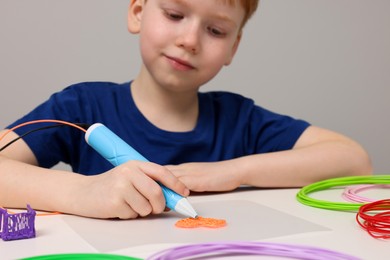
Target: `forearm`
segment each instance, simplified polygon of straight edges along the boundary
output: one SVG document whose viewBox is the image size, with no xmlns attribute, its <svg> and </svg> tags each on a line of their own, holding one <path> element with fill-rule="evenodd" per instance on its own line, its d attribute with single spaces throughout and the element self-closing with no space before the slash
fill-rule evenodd
<svg viewBox="0 0 390 260">
<path fill-rule="evenodd" d="M 75 174 L 58 170 L 46 169 L 13 160 L 0 155 L 0 206 L 6 207 L 25 208 L 27 203 L 36 209 L 41 209 L 49 211 L 56 211 L 60 210 L 71 211 L 72 187 L 76 187 L 77 182 L 79 183 L 82 176 Z"/>
<path fill-rule="evenodd" d="M 90 176 L 86 176 L 70 172 L 46 169 L 17 161 L 0 155 L 0 207 L 25 208 L 28 203 L 36 210 L 57 211 L 64 213 L 96 218 L 116 218 L 129 219 L 152 214 L 159 214 L 163 212 L 166 204 L 159 182 L 183 196 L 188 196 L 189 190 L 164 167 L 148 162 L 130 161 L 101 174 Z"/>
<path fill-rule="evenodd" d="M 169 168 L 190 190 L 199 192 L 210 191 L 226 191 L 233 190 L 242 185 L 247 185 L 255 187 L 301 187 L 320 180 L 342 176 L 363 175 L 371 174 L 371 164 L 368 156 L 364 149 L 358 144 L 350 139 L 340 138 L 336 138 L 333 140 L 321 141 L 308 144 L 307 139 L 299 142 L 294 149 L 271 153 L 258 154 L 246 156 L 224 161 L 208 163 L 187 163 L 174 166 L 170 164 Z"/>
<path fill-rule="evenodd" d="M 372 173 L 370 161 L 366 153 L 358 144 L 352 142 L 330 141 L 318 143 L 308 146 L 280 152 L 261 154 L 243 157 L 235 160 L 235 164 L 240 166 L 236 168 L 241 180 L 242 184 L 259 187 L 301 187 L 314 182 L 325 179 L 344 176 L 361 175 L 367 175 Z"/>
</svg>

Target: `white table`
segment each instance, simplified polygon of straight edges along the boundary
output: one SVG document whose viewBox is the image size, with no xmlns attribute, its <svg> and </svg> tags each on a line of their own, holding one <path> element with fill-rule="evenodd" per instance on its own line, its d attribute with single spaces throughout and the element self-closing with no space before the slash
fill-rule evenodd
<svg viewBox="0 0 390 260">
<path fill-rule="evenodd" d="M 260 211 L 269 213 L 275 208 L 285 220 L 296 218 L 309 224 L 314 224 L 321 226 L 320 230 L 297 232 L 291 234 L 265 237 L 255 241 L 313 246 L 340 252 L 364 259 L 389 259 L 390 251 L 390 241 L 379 240 L 372 237 L 358 225 L 355 219 L 356 213 L 327 210 L 306 206 L 297 201 L 295 196 L 299 189 L 243 189 L 233 192 L 220 194 L 195 195 L 188 198 L 195 207 L 206 207 L 222 201 L 228 206 L 230 201 L 233 205 L 243 202 L 259 206 Z M 37 236 L 31 239 L 8 241 L 0 241 L 0 259 L 14 259 L 40 255 L 74 253 L 104 253 L 124 255 L 141 258 L 145 258 L 158 251 L 183 244 L 178 242 L 158 243 L 148 243 L 141 245 L 130 245 L 126 247 L 114 248 L 116 244 L 123 244 L 124 240 L 130 241 L 128 237 L 123 237 L 117 232 L 114 237 L 110 237 L 110 231 L 102 227 L 106 225 L 133 225 L 148 227 L 142 229 L 152 238 L 162 225 L 166 229 L 175 231 L 176 227 L 171 224 L 181 218 L 171 211 L 167 217 L 155 217 L 150 219 L 128 220 L 124 221 L 98 220 L 66 215 L 41 216 L 36 218 L 36 228 Z M 220 210 L 219 211 L 228 222 L 226 229 L 233 227 L 240 213 L 235 211 L 234 216 Z M 330 200 L 337 200 L 342 201 L 339 190 L 323 191 L 321 195 Z M 101 238 L 101 245 L 106 245 L 109 239 L 114 249 L 105 248 L 104 252 L 96 246 L 100 243 L 97 239 L 93 241 L 87 238 L 91 232 Z M 277 232 L 278 224 L 273 218 L 268 218 L 266 222 L 250 223 L 266 227 L 273 226 Z M 129 228 L 126 232 L 135 241 L 142 236 L 137 229 Z M 210 234 L 215 231 L 202 230 L 203 234 Z M 235 230 L 237 237 L 246 237 Z M 229 228 L 229 219 L 233 222 Z M 171 234 L 164 234 L 168 239 Z M 242 225 L 248 225 L 248 223 L 238 223 Z M 388 194 L 383 194 L 389 198 Z"/>
</svg>

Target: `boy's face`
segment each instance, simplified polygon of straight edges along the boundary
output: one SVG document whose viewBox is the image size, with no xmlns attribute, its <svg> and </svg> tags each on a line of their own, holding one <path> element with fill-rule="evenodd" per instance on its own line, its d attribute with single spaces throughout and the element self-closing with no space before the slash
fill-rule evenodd
<svg viewBox="0 0 390 260">
<path fill-rule="evenodd" d="M 233 58 L 240 40 L 240 27 L 244 14 L 244 10 L 238 2 L 233 6 L 217 0 L 133 0 L 130 6 L 128 27 L 130 32 L 140 34 L 140 43 L 141 53 L 146 70 L 153 80 L 162 86 L 167 86 L 182 91 L 196 89 L 214 77 L 224 65 L 229 65 Z"/>
</svg>

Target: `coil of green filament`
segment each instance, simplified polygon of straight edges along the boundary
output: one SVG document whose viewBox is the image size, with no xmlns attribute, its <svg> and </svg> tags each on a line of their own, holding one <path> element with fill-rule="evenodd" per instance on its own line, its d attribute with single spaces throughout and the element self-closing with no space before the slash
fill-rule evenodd
<svg viewBox="0 0 390 260">
<path fill-rule="evenodd" d="M 340 187 L 359 184 L 390 184 L 390 175 L 373 175 L 371 176 L 355 176 L 334 178 L 321 181 L 310 184 L 300 189 L 296 196 L 298 201 L 306 205 L 314 207 L 332 210 L 345 211 L 358 211 L 361 206 L 366 203 L 359 203 L 337 202 L 327 201 L 313 198 L 309 196 L 311 194 L 315 192 L 326 190 L 331 188 Z"/>
<path fill-rule="evenodd" d="M 128 256 L 116 255 L 110 254 L 88 253 L 70 253 L 68 254 L 58 254 L 46 255 L 36 256 L 20 259 L 23 260 L 143 260 L 140 258 L 136 258 Z"/>
</svg>

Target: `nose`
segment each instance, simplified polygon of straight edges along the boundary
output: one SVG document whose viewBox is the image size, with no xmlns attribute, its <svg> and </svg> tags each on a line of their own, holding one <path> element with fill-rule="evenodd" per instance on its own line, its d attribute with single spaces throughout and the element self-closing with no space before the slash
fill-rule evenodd
<svg viewBox="0 0 390 260">
<path fill-rule="evenodd" d="M 183 26 L 181 30 L 179 32 L 176 41 L 176 45 L 179 47 L 184 49 L 192 54 L 196 54 L 199 52 L 200 48 L 200 41 L 201 33 L 200 28 L 201 28 L 196 22 L 192 22 L 192 23 L 187 24 L 187 26 Z"/>
</svg>

